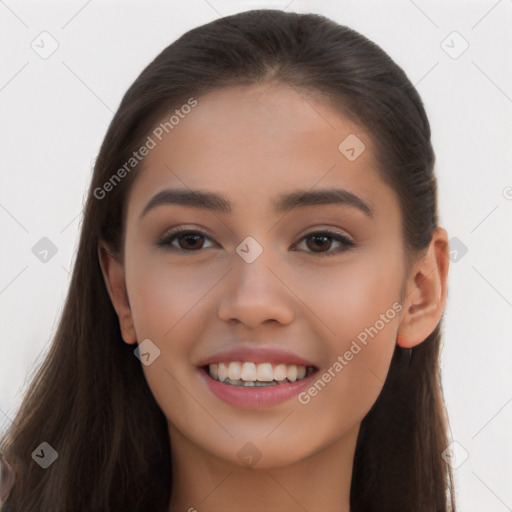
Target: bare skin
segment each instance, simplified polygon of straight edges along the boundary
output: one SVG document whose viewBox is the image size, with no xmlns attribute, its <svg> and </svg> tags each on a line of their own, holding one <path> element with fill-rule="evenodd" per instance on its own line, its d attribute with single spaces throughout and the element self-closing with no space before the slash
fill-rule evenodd
<svg viewBox="0 0 512 512">
<path fill-rule="evenodd" d="M 268 84 L 224 89 L 198 98 L 198 105 L 149 153 L 129 195 L 124 265 L 112 257 L 100 243 L 99 255 L 107 287 L 120 321 L 124 342 L 135 345 L 148 338 L 161 349 L 160 356 L 143 368 L 150 390 L 168 419 L 174 478 L 169 511 L 349 511 L 349 495 L 354 453 L 360 424 L 382 390 L 396 342 L 405 347 L 413 347 L 425 340 L 441 319 L 447 296 L 447 231 L 437 227 L 429 247 L 406 275 L 399 204 L 394 192 L 379 178 L 369 135 L 323 102 L 303 95 L 284 85 Z M 198 361 L 239 343 L 257 347 L 283 347 L 314 363 L 319 377 L 331 368 L 331 380 L 319 391 L 269 407 L 237 407 L 223 401 L 208 389 L 198 371 Z M 350 204 L 309 205 L 282 214 L 272 210 L 274 198 L 299 189 L 308 191 L 343 187 L 372 207 L 373 218 Z M 232 203 L 232 213 L 214 212 L 176 204 L 159 205 L 140 217 L 150 198 L 165 188 L 199 189 L 221 194 Z M 367 327 L 384 325 L 343 368 L 332 376 L 333 364 L 344 355 Z M 354 133 L 367 147 L 353 162 L 339 151 L 339 143 Z M 158 247 L 155 241 L 176 226 L 205 233 L 203 237 L 191 240 L 179 235 L 166 247 Z M 235 250 L 250 235 L 264 251 L 249 264 Z M 310 234 L 327 229 L 339 232 L 356 245 L 350 248 L 332 238 L 318 242 Z M 239 453 L 248 442 L 254 444 L 257 463 L 247 468 Z M 403 302 L 399 301 L 402 288 L 406 291 Z"/>
</svg>

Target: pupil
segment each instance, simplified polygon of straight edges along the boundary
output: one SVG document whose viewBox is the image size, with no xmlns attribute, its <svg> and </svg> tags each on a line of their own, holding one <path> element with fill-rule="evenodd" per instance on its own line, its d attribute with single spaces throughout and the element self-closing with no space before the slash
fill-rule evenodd
<svg viewBox="0 0 512 512">
<path fill-rule="evenodd" d="M 195 234 L 187 234 L 189 235 L 184 235 L 183 238 L 187 239 L 187 244 L 190 238 L 195 238 L 196 243 L 197 241 L 197 239 L 201 238 L 201 235 Z M 192 244 L 193 246 L 193 241 Z"/>
<path fill-rule="evenodd" d="M 325 242 L 327 242 L 327 246 L 327 247 L 320 247 L 321 250 L 322 248 L 326 249 L 328 248 L 329 244 L 329 237 L 325 235 L 314 235 L 313 237 L 315 241 L 315 244 L 319 239 L 323 239 L 324 241 L 324 244 L 322 244 L 320 241 L 320 245 L 324 245 L 326 245 Z M 319 248 L 319 246 L 317 243 L 316 248 Z"/>
</svg>

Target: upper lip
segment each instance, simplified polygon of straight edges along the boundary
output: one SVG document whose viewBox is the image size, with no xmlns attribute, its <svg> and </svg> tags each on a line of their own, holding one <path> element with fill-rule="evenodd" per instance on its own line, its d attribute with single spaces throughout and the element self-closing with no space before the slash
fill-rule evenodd
<svg viewBox="0 0 512 512">
<path fill-rule="evenodd" d="M 199 362 L 198 366 L 206 366 L 215 363 L 235 361 L 261 363 L 269 362 L 267 363 L 277 364 L 281 363 L 286 364 L 292 364 L 310 367 L 316 367 L 313 363 L 302 357 L 292 352 L 281 347 L 261 347 L 239 346 L 229 349 L 222 350 L 211 356 Z"/>
</svg>

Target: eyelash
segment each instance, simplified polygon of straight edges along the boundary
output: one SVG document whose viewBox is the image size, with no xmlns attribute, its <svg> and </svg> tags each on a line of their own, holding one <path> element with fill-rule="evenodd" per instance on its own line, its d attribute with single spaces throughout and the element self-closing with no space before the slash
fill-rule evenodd
<svg viewBox="0 0 512 512">
<path fill-rule="evenodd" d="M 351 240 L 340 233 L 326 229 L 327 230 L 322 230 L 310 232 L 300 239 L 299 243 L 308 238 L 317 235 L 326 235 L 336 241 L 341 242 L 345 246 L 334 250 L 329 250 L 321 252 L 308 251 L 313 255 L 321 257 L 342 253 L 356 247 L 356 244 Z M 156 246 L 172 251 L 191 252 L 200 252 L 202 249 L 194 250 L 189 250 L 178 248 L 171 246 L 171 243 L 180 236 L 187 235 L 198 235 L 204 238 L 211 239 L 204 232 L 197 230 L 191 230 L 180 227 L 172 230 L 164 235 L 163 237 L 157 239 Z"/>
</svg>

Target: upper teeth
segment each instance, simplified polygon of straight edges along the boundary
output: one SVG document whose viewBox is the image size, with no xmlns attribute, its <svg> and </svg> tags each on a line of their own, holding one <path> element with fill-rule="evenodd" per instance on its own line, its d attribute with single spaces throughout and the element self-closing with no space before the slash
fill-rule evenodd
<svg viewBox="0 0 512 512">
<path fill-rule="evenodd" d="M 283 381 L 287 379 L 291 382 L 302 379 L 306 376 L 306 366 L 292 364 L 288 365 L 282 363 L 274 365 L 270 363 L 264 363 L 256 364 L 252 362 L 247 362 L 233 361 L 224 363 L 213 363 L 209 365 L 209 372 L 210 376 L 223 382 L 227 379 L 233 380 L 270 382 L 273 381 Z"/>
</svg>

